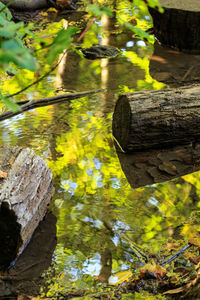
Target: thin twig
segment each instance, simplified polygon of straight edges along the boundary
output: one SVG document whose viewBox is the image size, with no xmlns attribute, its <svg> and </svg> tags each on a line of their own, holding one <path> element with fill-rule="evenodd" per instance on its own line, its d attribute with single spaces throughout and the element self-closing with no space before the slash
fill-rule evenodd
<svg viewBox="0 0 200 300">
<path fill-rule="evenodd" d="M 139 260 L 142 266 L 144 266 L 148 261 L 148 257 L 144 254 L 142 249 L 141 249 L 133 242 L 129 240 L 125 234 L 118 234 L 118 236 L 130 245 L 130 249 L 132 250 L 134 254 Z"/>
<path fill-rule="evenodd" d="M 166 260 L 160 263 L 161 266 L 163 266 L 169 263 L 178 257 L 183 254 L 184 250 L 185 251 L 193 245 L 189 243 L 187 245 L 183 247 L 180 251 L 176 252 L 176 253 Z"/>
<path fill-rule="evenodd" d="M 76 93 L 66 94 L 53 97 L 45 98 L 38 100 L 29 102 L 26 104 L 21 106 L 21 110 L 15 112 L 9 111 L 5 113 L 0 115 L 0 121 L 7 120 L 5 119 L 9 119 L 12 117 L 20 114 L 31 109 L 47 106 L 54 104 L 60 103 L 66 101 L 68 101 L 84 97 L 89 95 L 98 93 L 103 92 L 106 90 L 104 89 L 100 90 L 94 91 L 89 91 Z"/>
<path fill-rule="evenodd" d="M 90 22 L 89 23 L 80 36 L 79 35 L 78 41 L 80 41 L 88 30 L 90 29 L 93 24 L 95 20 L 95 18 L 92 18 Z"/>
<path fill-rule="evenodd" d="M 19 94 L 25 91 L 32 86 L 40 82 L 41 81 L 53 71 L 55 70 L 62 60 L 65 54 L 65 52 L 64 52 L 61 58 L 56 65 L 51 68 L 51 69 L 38 79 L 22 89 L 17 92 L 12 94 L 5 97 L 6 99 L 9 98 L 10 98 Z"/>
</svg>

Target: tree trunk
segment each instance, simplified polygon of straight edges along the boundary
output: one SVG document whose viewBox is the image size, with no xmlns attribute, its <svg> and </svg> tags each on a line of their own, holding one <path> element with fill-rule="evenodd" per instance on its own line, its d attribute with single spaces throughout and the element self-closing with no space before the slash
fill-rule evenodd
<svg viewBox="0 0 200 300">
<path fill-rule="evenodd" d="M 12 260 L 16 258 L 16 257 L 30 239 L 34 231 L 45 214 L 49 203 L 54 191 L 52 183 L 52 173 L 43 160 L 34 154 L 33 150 L 29 149 L 24 149 L 17 147 L 1 147 L 0 151 L 0 230 L 1 234 L 0 239 L 0 265 L 8 266 Z"/>
<path fill-rule="evenodd" d="M 200 53 L 200 0 L 160 0 L 160 4 L 164 7 L 164 13 L 159 13 L 157 9 L 149 8 L 149 11 L 152 16 L 154 25 L 154 32 L 159 41 L 163 44 L 179 50 L 194 53 Z"/>
<path fill-rule="evenodd" d="M 128 93 L 120 96 L 116 104 L 113 119 L 113 135 L 123 152 L 131 152 L 164 147 L 168 147 L 181 144 L 187 144 L 199 141 L 200 139 L 200 85 L 190 86 L 174 89 L 169 89 L 157 91 L 148 91 L 132 93 Z"/>
</svg>

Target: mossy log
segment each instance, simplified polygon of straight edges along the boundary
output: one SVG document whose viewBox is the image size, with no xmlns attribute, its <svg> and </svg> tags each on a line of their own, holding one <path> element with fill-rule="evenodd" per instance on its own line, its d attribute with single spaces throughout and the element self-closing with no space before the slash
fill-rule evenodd
<svg viewBox="0 0 200 300">
<path fill-rule="evenodd" d="M 15 146 L 17 147 L 1 147 L 0 150 L 0 232 L 2 232 L 0 239 L 0 265 L 8 266 L 11 261 L 16 258 L 31 238 L 32 234 L 47 211 L 47 207 L 54 192 L 54 189 L 52 183 L 52 174 L 45 161 L 39 157 L 29 148 L 25 149 Z"/>
<path fill-rule="evenodd" d="M 195 53 L 200 53 L 200 0 L 160 0 L 160 4 L 164 7 L 164 13 L 161 13 L 156 9 L 149 8 L 149 11 L 153 19 L 154 27 L 154 32 L 159 41 L 163 44 L 179 50 L 181 51 Z"/>
<path fill-rule="evenodd" d="M 116 141 L 124 152 L 130 152 L 147 150 L 151 149 L 169 147 L 182 144 L 194 143 L 200 140 L 200 85 L 194 85 L 180 88 L 155 91 L 148 91 L 132 93 L 128 93 L 120 96 L 116 104 L 113 117 L 113 135 Z"/>
</svg>

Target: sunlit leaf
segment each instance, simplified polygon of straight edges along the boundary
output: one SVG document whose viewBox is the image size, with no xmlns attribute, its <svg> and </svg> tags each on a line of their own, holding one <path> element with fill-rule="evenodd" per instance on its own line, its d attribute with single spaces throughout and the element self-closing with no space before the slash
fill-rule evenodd
<svg viewBox="0 0 200 300">
<path fill-rule="evenodd" d="M 166 274 L 167 273 L 166 269 L 161 266 L 154 263 L 149 263 L 144 266 L 144 267 L 140 269 L 140 274 L 142 277 L 145 276 L 148 271 L 152 273 L 155 277 L 155 278 L 159 279 L 163 278 Z"/>
<path fill-rule="evenodd" d="M 194 236 L 190 238 L 189 243 L 195 246 L 200 247 L 200 235 L 196 233 L 197 234 L 192 235 Z"/>
<path fill-rule="evenodd" d="M 184 291 L 184 287 L 179 287 L 179 288 L 171 290 L 169 290 L 163 293 L 163 295 L 171 294 L 175 294 L 180 293 Z"/>
<path fill-rule="evenodd" d="M 131 270 L 126 270 L 128 271 L 124 271 L 117 273 L 113 276 L 112 277 L 110 281 L 111 284 L 115 285 L 123 283 L 125 281 L 129 280 L 132 275 L 133 277 L 133 274 Z"/>
<path fill-rule="evenodd" d="M 72 26 L 65 29 L 63 29 L 58 32 L 56 37 L 55 37 L 53 42 L 50 48 L 47 58 L 48 63 L 52 63 L 54 60 L 57 54 L 58 54 L 62 53 L 64 49 L 68 49 L 71 44 L 72 40 L 72 36 L 79 30 L 77 27 L 72 27 Z"/>
<path fill-rule="evenodd" d="M 146 39 L 148 42 L 153 43 L 154 41 L 154 37 L 151 35 L 150 35 L 146 32 L 142 30 L 138 27 L 132 25 L 119 17 L 119 19 L 121 22 L 122 23 L 129 29 L 135 33 L 135 34 L 141 38 Z"/>
<path fill-rule="evenodd" d="M 109 16 L 110 17 L 114 16 L 113 15 L 112 10 L 106 7 L 94 5 L 91 4 L 87 6 L 87 10 L 93 15 L 100 18 L 101 17 L 105 14 Z"/>
<path fill-rule="evenodd" d="M 0 170 L 0 179 L 6 178 L 8 175 L 7 173 Z"/>
<path fill-rule="evenodd" d="M 146 0 L 148 1 L 148 5 L 151 7 L 156 8 L 158 8 L 159 12 L 162 13 L 164 12 L 164 10 L 160 4 L 159 0 Z"/>
<path fill-rule="evenodd" d="M 2 96 L 0 92 L 0 100 L 2 100 L 4 104 L 14 112 L 18 111 L 19 109 L 20 111 L 20 106 L 13 102 L 9 99 Z"/>
</svg>

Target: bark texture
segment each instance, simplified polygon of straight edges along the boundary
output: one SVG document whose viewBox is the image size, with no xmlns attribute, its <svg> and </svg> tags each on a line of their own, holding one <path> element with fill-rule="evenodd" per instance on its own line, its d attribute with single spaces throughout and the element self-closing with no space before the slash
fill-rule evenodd
<svg viewBox="0 0 200 300">
<path fill-rule="evenodd" d="M 128 93 L 120 96 L 116 104 L 113 119 L 113 135 L 116 140 L 124 152 L 128 152 L 141 151 L 149 149 L 174 146 L 181 144 L 187 144 L 199 141 L 200 139 L 200 86 L 197 85 L 179 88 L 156 91 L 149 91 L 133 93 Z"/>
<path fill-rule="evenodd" d="M 47 167 L 46 162 L 39 157 L 30 149 L 24 149 L 17 147 L 4 147 L 0 148 L 0 174 L 2 174 L 0 181 L 0 200 L 1 212 L 3 209 L 3 216 L 7 212 L 7 217 L 4 223 L 1 223 L 1 230 L 5 232 L 4 237 L 5 237 L 0 246 L 0 252 L 6 251 L 7 247 L 9 250 L 9 242 L 14 244 L 13 247 L 13 257 L 11 254 L 11 259 L 16 258 L 14 256 L 19 254 L 31 237 L 34 231 L 45 214 L 49 203 L 54 191 L 52 183 L 52 174 L 49 168 Z M 8 244 L 5 244 L 6 240 L 6 234 L 4 226 L 8 232 L 10 236 Z M 18 230 L 12 233 L 12 228 L 17 228 Z"/>
<path fill-rule="evenodd" d="M 194 53 L 200 53 L 200 8 L 199 1 L 195 0 L 183 0 L 179 1 L 173 0 L 164 1 L 166 0 L 161 0 L 161 4 L 164 9 L 164 13 L 160 13 L 155 9 L 149 8 L 149 11 L 152 16 L 154 25 L 154 32 L 159 41 L 164 45 L 172 47 L 181 51 L 189 52 Z"/>
<path fill-rule="evenodd" d="M 47 8 L 49 7 L 48 1 L 46 0 L 23 0 L 25 1 L 18 0 L 14 0 L 13 2 L 9 4 L 9 8 L 12 8 L 18 10 L 26 11 L 27 10 L 33 10 L 33 11 L 38 9 Z M 0 1 L 6 5 L 11 1 L 9 0 L 2 0 Z"/>
</svg>

